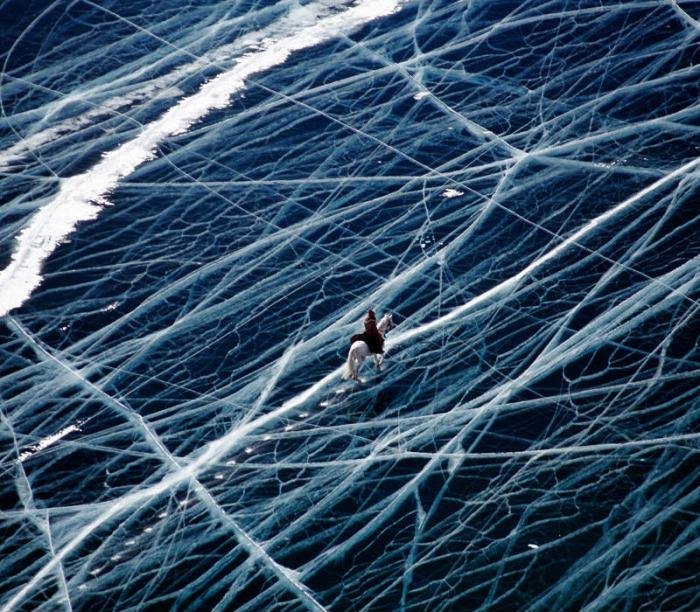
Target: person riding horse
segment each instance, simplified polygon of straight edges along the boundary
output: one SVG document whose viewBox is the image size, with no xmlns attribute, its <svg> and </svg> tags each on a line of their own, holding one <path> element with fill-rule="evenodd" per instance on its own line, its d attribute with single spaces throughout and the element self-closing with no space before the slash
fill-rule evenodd
<svg viewBox="0 0 700 612">
<path fill-rule="evenodd" d="M 376 316 L 373 310 L 369 309 L 364 321 L 364 333 L 351 336 L 351 344 L 359 340 L 364 341 L 367 345 L 371 353 L 380 354 L 384 352 L 384 338 L 381 333 L 377 328 Z"/>
</svg>

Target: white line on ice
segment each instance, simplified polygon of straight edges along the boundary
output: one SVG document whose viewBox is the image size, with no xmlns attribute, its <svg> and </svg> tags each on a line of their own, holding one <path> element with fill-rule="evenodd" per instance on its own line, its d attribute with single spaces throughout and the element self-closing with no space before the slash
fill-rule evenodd
<svg viewBox="0 0 700 612">
<path fill-rule="evenodd" d="M 81 431 L 82 422 L 78 422 L 78 423 L 64 428 L 54 434 L 46 437 L 20 454 L 17 460 L 18 463 L 22 463 L 32 456 L 57 442 L 69 434 L 75 431 Z"/>
</svg>

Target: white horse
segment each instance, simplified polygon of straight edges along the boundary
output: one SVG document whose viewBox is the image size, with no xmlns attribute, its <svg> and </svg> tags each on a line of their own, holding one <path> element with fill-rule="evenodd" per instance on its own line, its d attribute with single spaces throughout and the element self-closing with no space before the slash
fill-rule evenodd
<svg viewBox="0 0 700 612">
<path fill-rule="evenodd" d="M 368 346 L 363 340 L 357 340 L 351 344 L 342 377 L 345 379 L 359 380 L 358 373 L 367 356 L 371 354 Z M 393 321 L 392 314 L 386 313 L 377 324 L 377 328 L 382 335 L 388 333 L 395 325 Z M 375 366 L 379 371 L 383 362 L 384 354 L 373 354 Z"/>
</svg>

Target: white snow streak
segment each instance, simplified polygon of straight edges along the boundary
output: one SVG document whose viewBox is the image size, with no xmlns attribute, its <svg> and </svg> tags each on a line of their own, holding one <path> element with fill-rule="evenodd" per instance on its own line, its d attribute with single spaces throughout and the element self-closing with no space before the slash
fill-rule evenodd
<svg viewBox="0 0 700 612">
<path fill-rule="evenodd" d="M 81 431 L 82 422 L 78 422 L 78 423 L 64 428 L 54 434 L 42 439 L 36 444 L 30 447 L 19 455 L 17 462 L 22 463 L 37 453 L 49 447 L 71 433 L 77 431 Z"/>
</svg>

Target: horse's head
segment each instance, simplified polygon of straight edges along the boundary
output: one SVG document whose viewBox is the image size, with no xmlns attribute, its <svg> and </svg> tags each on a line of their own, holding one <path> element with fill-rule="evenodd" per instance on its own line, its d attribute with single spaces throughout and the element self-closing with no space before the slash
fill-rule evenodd
<svg viewBox="0 0 700 612">
<path fill-rule="evenodd" d="M 394 324 L 392 313 L 386 313 L 381 319 L 377 326 L 380 332 L 384 333 L 384 334 L 388 332 L 395 327 L 395 322 Z"/>
</svg>

